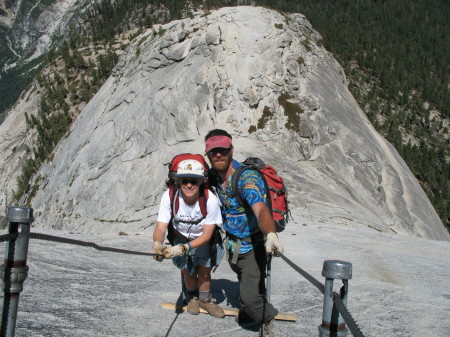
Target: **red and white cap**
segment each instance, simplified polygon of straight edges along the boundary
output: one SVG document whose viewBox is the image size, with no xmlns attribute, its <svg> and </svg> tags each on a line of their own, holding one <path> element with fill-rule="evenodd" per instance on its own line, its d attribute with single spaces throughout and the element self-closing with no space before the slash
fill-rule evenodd
<svg viewBox="0 0 450 337">
<path fill-rule="evenodd" d="M 204 167 L 199 161 L 191 159 L 181 161 L 178 165 L 178 167 L 176 175 L 177 179 L 179 177 L 203 178 L 204 176 Z"/>
</svg>

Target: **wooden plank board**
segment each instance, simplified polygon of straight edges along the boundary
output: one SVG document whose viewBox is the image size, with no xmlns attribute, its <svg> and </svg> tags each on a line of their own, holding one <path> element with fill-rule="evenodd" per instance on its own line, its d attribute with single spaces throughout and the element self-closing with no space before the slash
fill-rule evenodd
<svg viewBox="0 0 450 337">
<path fill-rule="evenodd" d="M 185 311 L 187 310 L 187 306 L 186 305 L 182 306 L 175 303 L 170 303 L 165 302 L 161 303 L 162 308 L 181 311 Z M 297 320 L 297 315 L 292 313 L 278 313 L 278 315 L 274 317 L 276 320 L 295 321 Z M 226 316 L 237 316 L 238 314 L 238 309 L 234 308 L 227 308 L 222 307 Z M 207 313 L 207 311 L 201 308 L 200 307 L 200 312 L 203 313 Z"/>
</svg>

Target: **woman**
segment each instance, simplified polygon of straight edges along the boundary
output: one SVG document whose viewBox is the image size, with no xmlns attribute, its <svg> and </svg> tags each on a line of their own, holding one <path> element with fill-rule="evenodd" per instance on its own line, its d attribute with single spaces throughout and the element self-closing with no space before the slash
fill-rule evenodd
<svg viewBox="0 0 450 337">
<path fill-rule="evenodd" d="M 192 314 L 198 314 L 201 308 L 205 309 L 212 316 L 221 318 L 225 316 L 222 308 L 214 303 L 210 294 L 211 280 L 211 251 L 210 242 L 215 230 L 215 226 L 223 223 L 218 198 L 212 193 L 208 193 L 206 204 L 206 216 L 203 216 L 199 201 L 200 194 L 205 193 L 204 174 L 204 167 L 198 160 L 188 159 L 179 163 L 175 179 L 176 194 L 174 194 L 175 202 L 172 202 L 169 190 L 164 193 L 161 200 L 156 226 L 153 236 L 153 252 L 162 255 L 166 258 L 172 258 L 174 265 L 182 270 L 187 293 L 188 302 L 187 311 Z M 164 247 L 163 242 L 169 223 L 174 227 L 174 246 Z M 217 250 L 217 265 L 223 257 L 224 252 L 220 245 Z M 173 205 L 177 201 L 178 209 L 173 213 Z"/>
</svg>

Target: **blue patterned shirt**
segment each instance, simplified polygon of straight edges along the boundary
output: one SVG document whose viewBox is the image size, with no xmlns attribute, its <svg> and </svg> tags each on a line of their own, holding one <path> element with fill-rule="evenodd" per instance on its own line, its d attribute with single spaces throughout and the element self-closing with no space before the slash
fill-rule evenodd
<svg viewBox="0 0 450 337">
<path fill-rule="evenodd" d="M 217 187 L 218 196 L 221 202 L 221 209 L 224 222 L 222 227 L 229 233 L 239 238 L 246 238 L 258 232 L 259 229 L 256 217 L 251 211 L 246 213 L 246 209 L 240 205 L 237 199 L 230 197 L 233 177 L 237 168 L 243 165 L 233 159 L 232 166 L 232 173 L 228 179 L 225 192 L 219 183 Z M 239 180 L 238 185 L 240 195 L 247 203 L 250 207 L 259 202 L 266 202 L 266 189 L 263 181 L 255 170 L 245 170 L 242 174 Z M 253 244 L 241 241 L 241 247 L 239 253 L 243 254 L 253 249 Z M 234 252 L 236 242 L 230 239 L 227 247 Z"/>
</svg>

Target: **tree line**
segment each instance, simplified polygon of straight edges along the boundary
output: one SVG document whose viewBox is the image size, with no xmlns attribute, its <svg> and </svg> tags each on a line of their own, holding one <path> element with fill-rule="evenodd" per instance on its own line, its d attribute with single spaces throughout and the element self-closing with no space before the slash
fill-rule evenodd
<svg viewBox="0 0 450 337">
<path fill-rule="evenodd" d="M 134 28 L 149 27 L 156 23 L 162 23 L 192 15 L 192 11 L 200 7 L 208 11 L 219 7 L 254 4 L 269 7 L 284 12 L 302 12 L 321 35 L 325 46 L 338 60 L 344 68 L 353 95 L 378 131 L 394 145 L 418 179 L 444 223 L 449 227 L 450 199 L 448 139 L 442 136 L 448 134 L 447 122 L 450 115 L 449 74 L 450 68 L 448 62 L 450 43 L 448 16 L 450 12 L 450 2 L 446 0 L 398 0 L 394 1 L 376 0 L 343 0 L 339 1 L 321 0 L 251 0 L 193 0 L 189 2 L 172 0 L 117 0 L 113 2 L 106 0 L 95 4 L 88 12 L 83 26 L 74 27 L 70 40 L 60 51 L 71 56 L 66 62 L 69 67 L 93 69 L 93 64 L 79 64 L 80 59 L 74 47 L 93 42 L 111 43 L 115 35 Z M 72 94 L 76 91 L 85 100 L 98 85 L 88 85 L 85 79 L 75 85 L 83 90 L 66 89 Z M 11 76 L 10 91 L 23 85 L 21 78 Z M 107 72 L 111 70 L 109 65 L 102 68 Z M 95 73 L 88 77 L 95 82 Z"/>
<path fill-rule="evenodd" d="M 431 0 L 427 2 L 416 0 L 379 1 L 373 0 L 344 0 L 340 1 L 318 0 L 258 0 L 254 1 L 230 0 L 223 1 L 213 0 L 198 1 L 193 0 L 191 9 L 202 7 L 207 10 L 227 6 L 256 4 L 276 9 L 283 12 L 299 12 L 304 14 L 321 34 L 326 48 L 332 52 L 343 66 L 349 79 L 351 91 L 378 131 L 394 145 L 418 179 L 445 225 L 450 229 L 450 175 L 448 155 L 448 142 L 440 136 L 449 132 L 443 121 L 450 117 L 449 72 L 450 39 L 448 17 L 450 2 L 443 0 Z M 176 19 L 186 15 L 186 2 L 165 1 L 164 5 L 169 13 L 159 21 Z M 123 6 L 141 6 L 145 1 L 137 1 Z M 360 90 L 362 83 L 372 83 L 365 92 Z M 433 110 L 440 112 L 440 118 L 430 116 Z M 141 11 L 141 17 L 152 15 L 147 11 Z M 354 70 L 355 63 L 359 66 Z"/>
<path fill-rule="evenodd" d="M 40 106 L 36 113 L 25 113 L 27 128 L 36 131 L 37 136 L 33 148 L 27 150 L 31 155 L 25 161 L 17 181 L 17 186 L 14 196 L 17 201 L 26 193 L 36 192 L 37 186 L 30 190 L 29 186 L 31 181 L 43 162 L 49 159 L 55 147 L 66 134 L 79 111 L 70 109 L 83 103 L 88 103 L 110 74 L 112 69 L 118 61 L 118 56 L 110 50 L 103 54 L 98 55 L 94 60 L 90 58 L 86 59 L 77 47 L 70 48 L 68 43 L 64 42 L 58 50 L 52 51 L 47 55 L 48 60 L 47 74 L 40 73 L 36 78 L 38 84 L 42 90 Z M 57 61 L 63 61 L 63 69 L 57 71 Z M 35 177 L 37 183 L 39 179 Z"/>
</svg>

